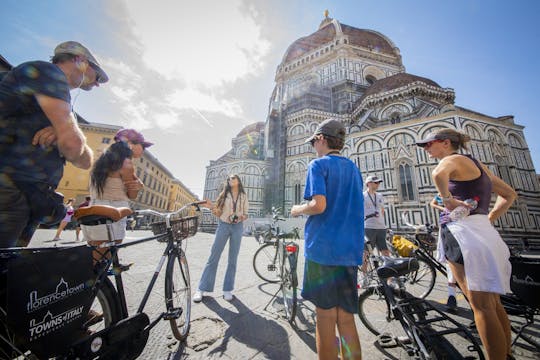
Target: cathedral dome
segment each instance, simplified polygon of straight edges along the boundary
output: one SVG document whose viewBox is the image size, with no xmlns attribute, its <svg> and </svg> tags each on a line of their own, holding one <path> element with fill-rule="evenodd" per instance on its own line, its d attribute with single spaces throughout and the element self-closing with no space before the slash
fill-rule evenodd
<svg viewBox="0 0 540 360">
<path fill-rule="evenodd" d="M 315 33 L 299 39 L 292 43 L 287 50 L 283 59 L 283 63 L 287 63 L 301 57 L 326 44 L 332 43 L 336 44 L 336 40 L 343 38 L 347 44 L 385 55 L 394 57 L 400 60 L 401 58 L 399 50 L 390 39 L 378 32 L 372 30 L 362 29 L 339 23 L 337 20 L 327 17 L 321 23 L 319 28 Z"/>
<path fill-rule="evenodd" d="M 258 122 L 249 125 L 243 128 L 236 136 L 236 137 L 240 137 L 247 134 L 255 132 L 259 133 L 260 132 L 264 129 L 265 125 L 265 123 L 263 122 Z"/>
</svg>

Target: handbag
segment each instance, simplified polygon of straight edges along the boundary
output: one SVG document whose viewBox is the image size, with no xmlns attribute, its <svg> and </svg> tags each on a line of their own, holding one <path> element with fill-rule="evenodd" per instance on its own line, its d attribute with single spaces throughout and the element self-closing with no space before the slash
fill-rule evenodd
<svg viewBox="0 0 540 360">
<path fill-rule="evenodd" d="M 16 182 L 16 186 L 22 191 L 27 199 L 31 213 L 30 218 L 41 223 L 49 226 L 57 224 L 65 217 L 67 209 L 64 205 L 64 198 L 63 194 L 56 192 L 54 188 L 48 184 L 35 182 Z"/>
</svg>

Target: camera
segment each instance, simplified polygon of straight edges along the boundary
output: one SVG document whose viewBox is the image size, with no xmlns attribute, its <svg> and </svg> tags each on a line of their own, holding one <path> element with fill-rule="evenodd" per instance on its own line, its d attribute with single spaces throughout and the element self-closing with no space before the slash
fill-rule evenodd
<svg viewBox="0 0 540 360">
<path fill-rule="evenodd" d="M 231 223 L 236 224 L 234 223 L 238 223 L 239 219 L 238 215 L 234 214 L 230 215 L 229 219 Z"/>
</svg>

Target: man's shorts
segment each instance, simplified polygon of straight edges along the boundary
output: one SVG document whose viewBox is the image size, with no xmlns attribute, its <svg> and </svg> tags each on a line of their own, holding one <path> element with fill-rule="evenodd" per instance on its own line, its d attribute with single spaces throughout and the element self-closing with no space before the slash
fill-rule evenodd
<svg viewBox="0 0 540 360">
<path fill-rule="evenodd" d="M 304 274 L 303 287 L 301 295 L 304 299 L 311 301 L 315 306 L 324 309 L 330 309 L 335 307 L 339 307 L 350 313 L 356 313 L 358 308 L 357 277 L 357 266 L 332 266 L 319 264 L 306 259 L 304 270 Z"/>
<path fill-rule="evenodd" d="M 459 244 L 447 226 L 443 226 L 441 230 L 441 239 L 443 246 L 444 252 L 447 259 L 455 263 L 462 264 L 463 266 L 464 262 L 463 257 Z"/>
<path fill-rule="evenodd" d="M 386 236 L 387 232 L 386 229 L 375 229 L 365 228 L 365 235 L 369 240 L 371 244 L 376 246 L 376 248 L 380 251 L 384 250 L 388 250 L 388 248 L 386 242 Z"/>
</svg>

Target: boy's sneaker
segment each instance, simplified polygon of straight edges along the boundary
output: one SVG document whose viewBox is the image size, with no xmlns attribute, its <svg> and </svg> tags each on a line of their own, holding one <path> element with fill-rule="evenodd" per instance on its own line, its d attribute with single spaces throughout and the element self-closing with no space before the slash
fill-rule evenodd
<svg viewBox="0 0 540 360">
<path fill-rule="evenodd" d="M 193 300 L 196 304 L 197 303 L 201 302 L 204 296 L 204 292 L 203 292 L 199 290 L 198 291 L 197 290 L 193 296 Z"/>
<path fill-rule="evenodd" d="M 232 301 L 234 297 L 233 296 L 231 292 L 229 291 L 224 291 L 223 294 L 224 299 L 227 301 Z"/>
<path fill-rule="evenodd" d="M 455 296 L 451 295 L 448 298 L 446 306 L 448 311 L 449 311 L 453 312 L 457 310 L 457 301 Z"/>
</svg>

